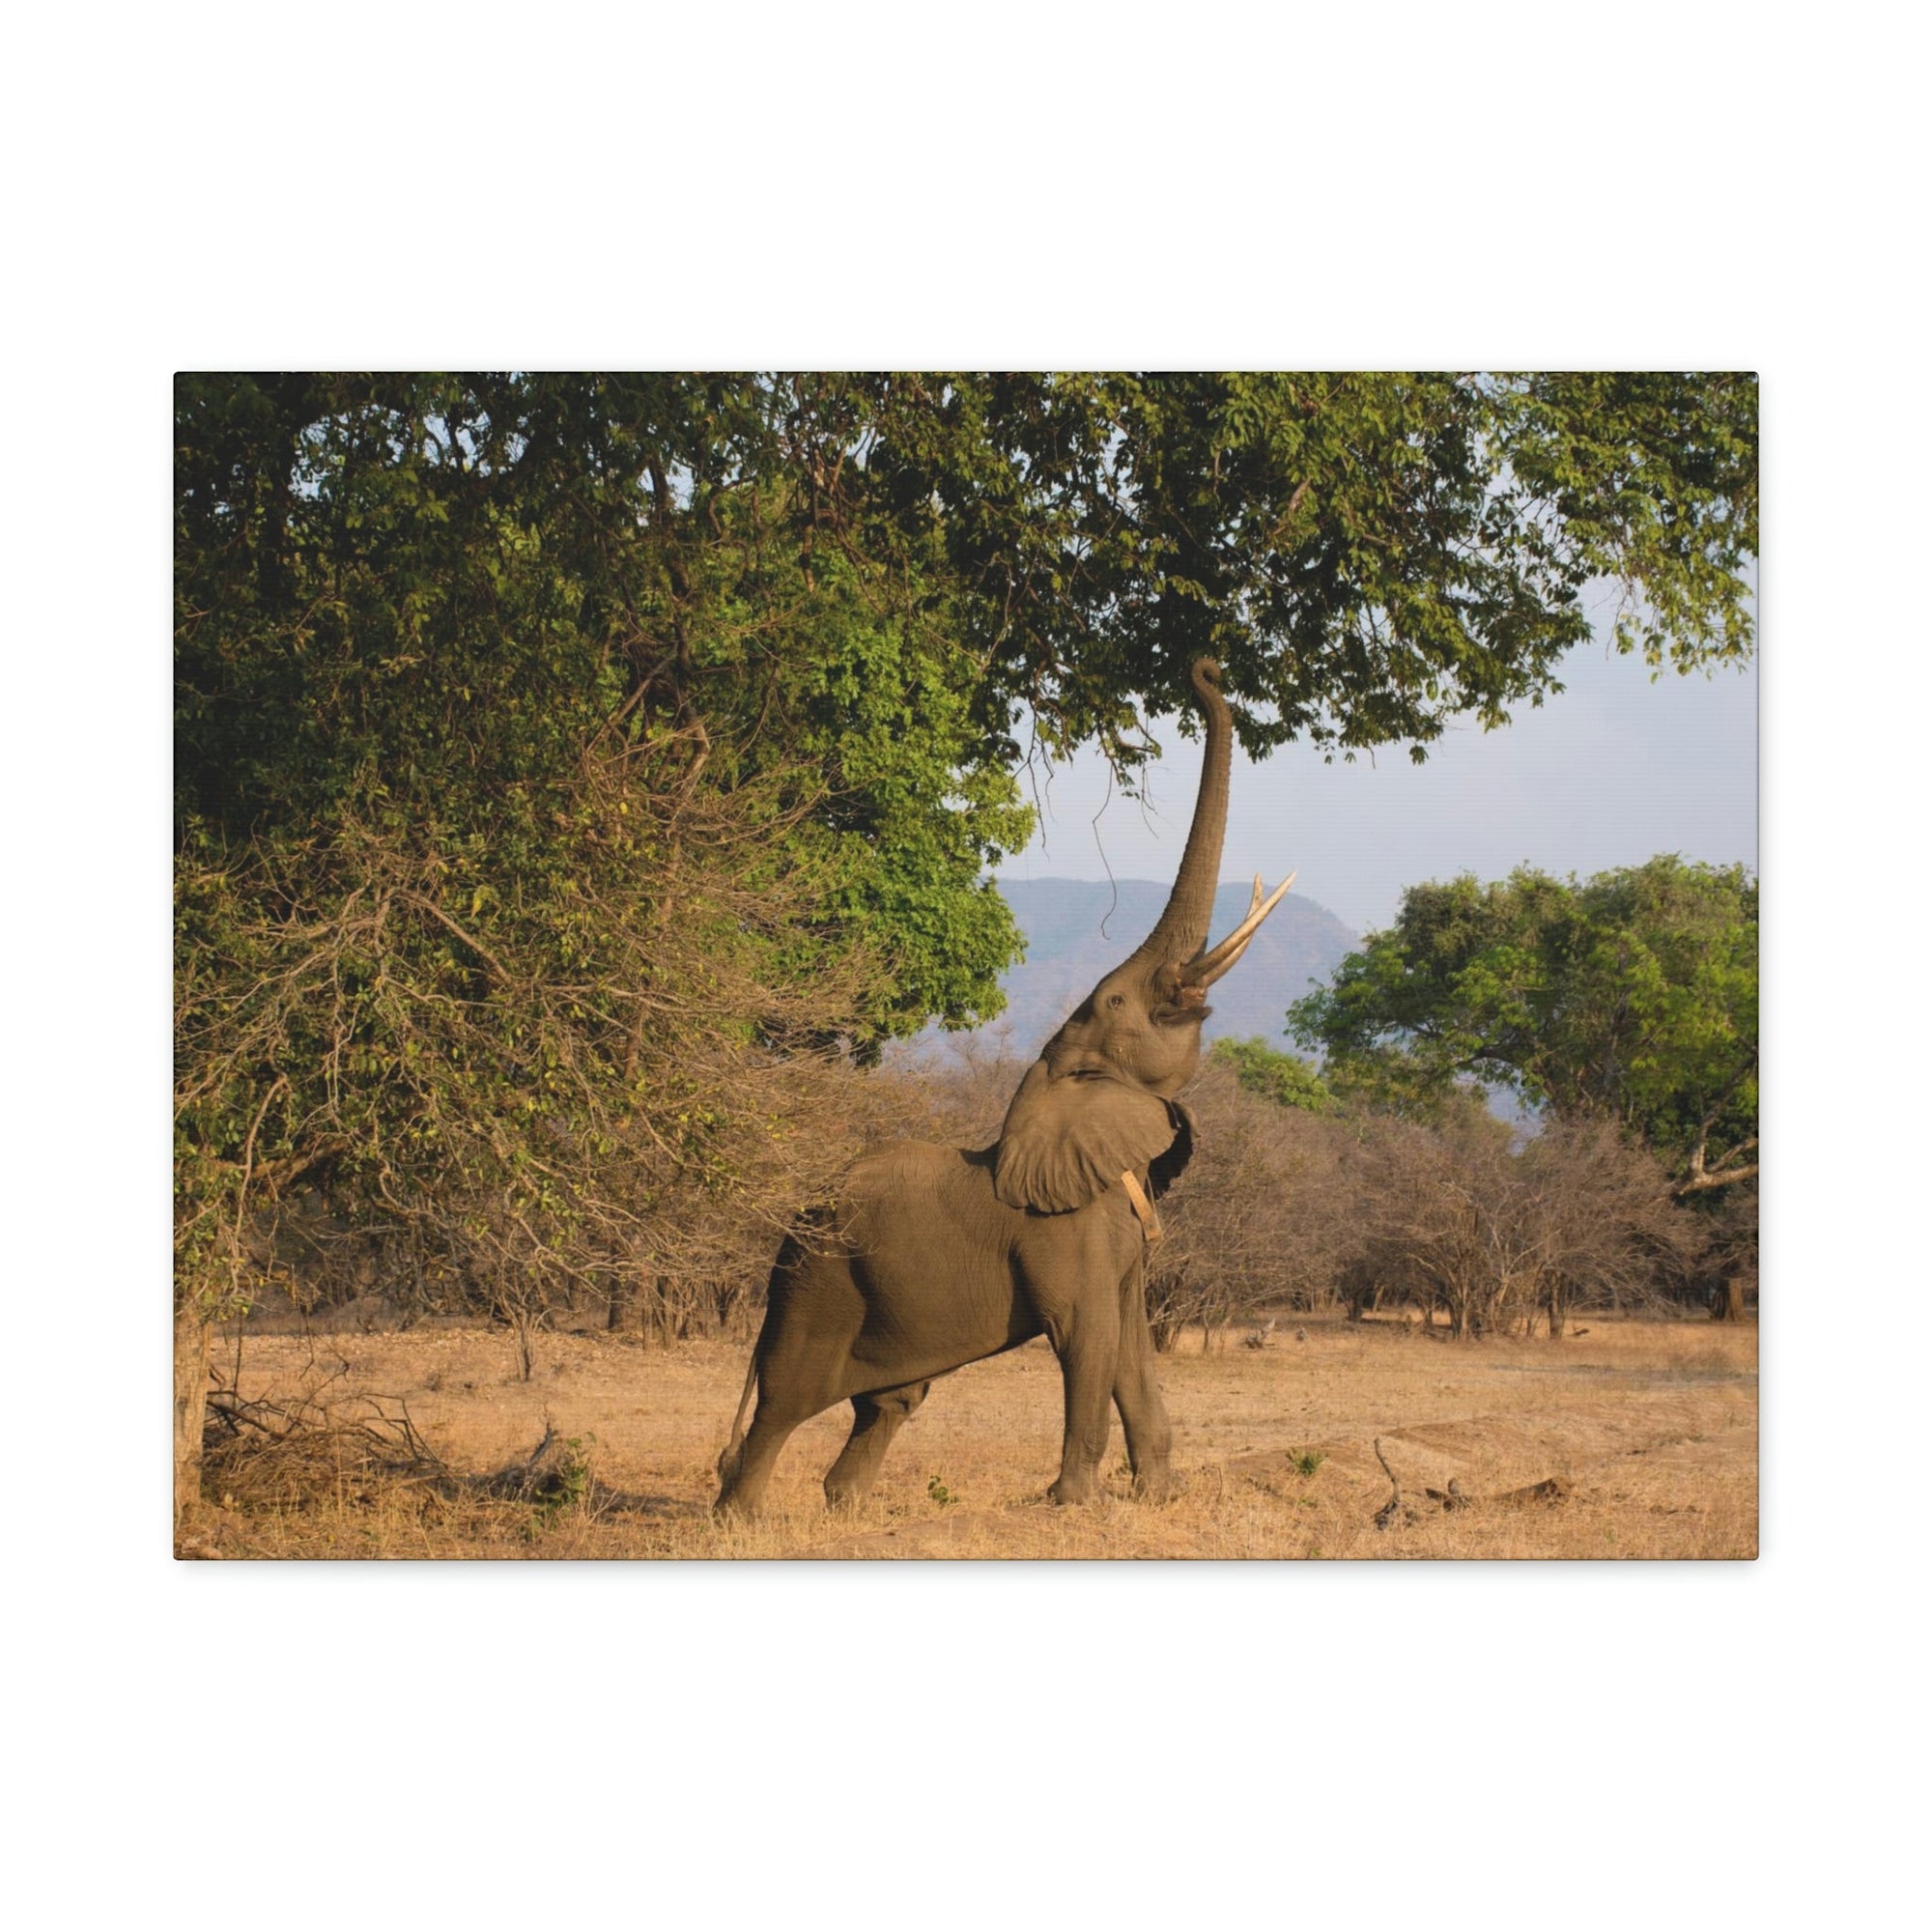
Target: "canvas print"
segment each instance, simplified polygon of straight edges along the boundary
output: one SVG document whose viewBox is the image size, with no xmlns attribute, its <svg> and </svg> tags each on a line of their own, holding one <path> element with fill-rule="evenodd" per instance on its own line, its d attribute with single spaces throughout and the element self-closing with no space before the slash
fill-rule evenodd
<svg viewBox="0 0 1932 1932">
<path fill-rule="evenodd" d="M 1750 1558 L 1757 1552 L 1757 379 L 1727 372 L 183 373 L 175 384 L 175 1548 L 233 1558 Z"/>
</svg>

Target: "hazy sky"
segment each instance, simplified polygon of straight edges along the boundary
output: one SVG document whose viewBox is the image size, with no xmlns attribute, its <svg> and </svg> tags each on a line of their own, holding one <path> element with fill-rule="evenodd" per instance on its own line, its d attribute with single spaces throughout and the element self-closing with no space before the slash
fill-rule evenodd
<svg viewBox="0 0 1932 1932">
<path fill-rule="evenodd" d="M 1654 685 L 1642 661 L 1610 656 L 1600 642 L 1577 648 L 1563 666 L 1564 691 L 1487 735 L 1473 723 L 1452 727 L 1418 768 L 1401 746 L 1328 766 L 1305 746 L 1289 747 L 1253 765 L 1236 749 L 1222 879 L 1264 873 L 1270 888 L 1294 869 L 1296 888 L 1358 932 L 1392 922 L 1405 885 L 1468 870 L 1489 881 L 1525 862 L 1561 876 L 1633 865 L 1662 851 L 1717 863 L 1757 863 L 1757 666 L 1684 677 L 1667 670 Z M 1056 769 L 1040 796 L 1046 811 L 1033 846 L 999 868 L 1003 877 L 1171 878 L 1183 847 L 1203 750 L 1162 720 L 1154 729 L 1165 754 L 1148 778 L 1149 809 L 1108 790 L 1106 764 L 1093 752 Z"/>
</svg>

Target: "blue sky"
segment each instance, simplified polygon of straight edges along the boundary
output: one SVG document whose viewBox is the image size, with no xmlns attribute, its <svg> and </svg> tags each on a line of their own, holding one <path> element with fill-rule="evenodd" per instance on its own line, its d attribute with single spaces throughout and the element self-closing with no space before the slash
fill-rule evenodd
<svg viewBox="0 0 1932 1932">
<path fill-rule="evenodd" d="M 1563 665 L 1565 690 L 1491 734 L 1471 723 L 1452 727 L 1418 768 L 1398 745 L 1348 765 L 1293 745 L 1254 765 L 1236 752 L 1222 878 L 1264 873 L 1270 887 L 1293 869 L 1297 891 L 1323 905 L 1358 932 L 1391 922 L 1405 885 L 1468 870 L 1492 880 L 1525 863 L 1561 875 L 1633 865 L 1662 851 L 1716 863 L 1757 864 L 1757 665 L 1682 676 L 1667 669 L 1655 683 L 1641 660 L 1612 656 L 1602 642 L 1578 647 Z M 1090 752 L 1041 777 L 1042 823 L 1032 845 L 998 868 L 1003 877 L 1170 878 L 1179 859 L 1199 776 L 1201 749 L 1163 720 L 1153 727 L 1164 756 L 1149 774 L 1147 807 L 1109 791 L 1105 762 Z"/>
</svg>

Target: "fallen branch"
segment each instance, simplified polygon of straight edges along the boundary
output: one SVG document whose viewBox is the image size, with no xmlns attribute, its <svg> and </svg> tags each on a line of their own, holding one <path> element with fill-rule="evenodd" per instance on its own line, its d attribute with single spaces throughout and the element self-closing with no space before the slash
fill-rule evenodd
<svg viewBox="0 0 1932 1932">
<path fill-rule="evenodd" d="M 216 1389 L 209 1394 L 203 1463 L 203 1485 L 211 1496 L 256 1506 L 298 1506 L 350 1483 L 360 1497 L 384 1485 L 444 1479 L 447 1467 L 415 1427 L 402 1397 L 362 1396 L 328 1405 L 306 1393 L 286 1402 L 243 1399 L 232 1389 Z"/>
</svg>

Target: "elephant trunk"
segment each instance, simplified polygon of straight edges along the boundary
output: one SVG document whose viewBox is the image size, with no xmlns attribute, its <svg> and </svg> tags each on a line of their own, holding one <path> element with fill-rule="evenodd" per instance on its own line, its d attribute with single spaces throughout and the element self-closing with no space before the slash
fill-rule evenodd
<svg viewBox="0 0 1932 1932">
<path fill-rule="evenodd" d="M 1201 954 L 1207 944 L 1216 893 L 1229 799 L 1232 742 L 1232 716 L 1219 689 L 1220 666 L 1205 656 L 1194 664 L 1190 677 L 1206 723 L 1207 745 L 1200 789 L 1188 838 L 1168 904 L 1139 952 L 1157 964 L 1178 963 Z"/>
</svg>

